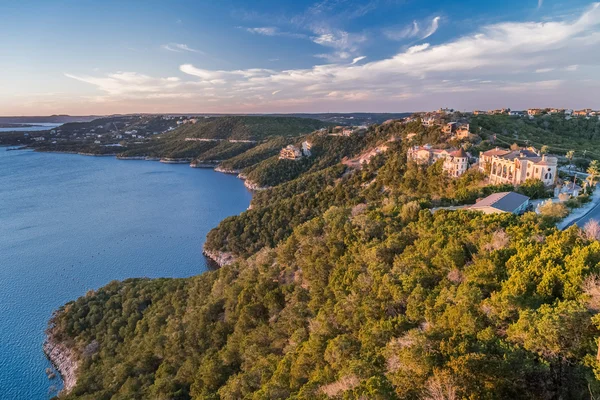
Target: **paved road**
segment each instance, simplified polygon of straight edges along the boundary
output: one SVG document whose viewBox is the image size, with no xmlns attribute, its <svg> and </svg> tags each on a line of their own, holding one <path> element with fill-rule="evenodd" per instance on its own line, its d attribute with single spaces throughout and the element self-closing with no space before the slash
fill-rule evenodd
<svg viewBox="0 0 600 400">
<path fill-rule="evenodd" d="M 587 213 L 583 216 L 577 219 L 570 223 L 567 227 L 572 225 L 575 224 L 581 227 L 585 226 L 585 225 L 588 221 L 592 219 L 596 220 L 600 222 L 600 202 L 595 206 Z"/>
</svg>

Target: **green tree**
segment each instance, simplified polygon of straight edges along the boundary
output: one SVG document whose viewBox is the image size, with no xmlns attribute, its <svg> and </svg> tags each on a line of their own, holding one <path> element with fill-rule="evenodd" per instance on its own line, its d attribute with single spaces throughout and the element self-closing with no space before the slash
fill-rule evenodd
<svg viewBox="0 0 600 400">
<path fill-rule="evenodd" d="M 597 160 L 592 160 L 587 170 L 588 175 L 588 179 L 591 185 L 594 185 L 597 177 L 600 175 L 600 162 Z"/>
</svg>

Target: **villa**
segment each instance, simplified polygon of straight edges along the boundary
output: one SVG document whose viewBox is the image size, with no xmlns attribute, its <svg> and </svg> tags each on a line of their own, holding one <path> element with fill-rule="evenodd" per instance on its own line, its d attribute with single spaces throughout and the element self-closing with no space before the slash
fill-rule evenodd
<svg viewBox="0 0 600 400">
<path fill-rule="evenodd" d="M 440 160 L 444 160 L 443 164 L 443 168 L 451 177 L 458 177 L 465 173 L 468 169 L 469 165 L 468 161 L 470 156 L 461 148 L 459 149 L 435 149 L 428 145 L 424 146 L 417 146 L 411 147 L 408 151 L 408 158 L 421 165 L 431 165 Z"/>
<path fill-rule="evenodd" d="M 479 169 L 487 174 L 491 184 L 508 184 L 519 185 L 523 183 L 528 179 L 538 179 L 548 186 L 554 186 L 557 176 L 558 159 L 554 157 L 543 155 L 531 148 L 516 150 L 511 150 L 501 149 L 497 148 L 484 152 L 480 152 Z"/>
<path fill-rule="evenodd" d="M 283 159 L 292 160 L 296 161 L 301 159 L 303 155 L 300 149 L 293 145 L 288 145 L 280 151 L 279 155 L 279 159 L 281 160 Z"/>
</svg>

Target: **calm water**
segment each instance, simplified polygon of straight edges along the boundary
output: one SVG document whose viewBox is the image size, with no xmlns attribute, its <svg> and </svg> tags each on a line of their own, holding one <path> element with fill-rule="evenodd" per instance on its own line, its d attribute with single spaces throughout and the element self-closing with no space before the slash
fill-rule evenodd
<svg viewBox="0 0 600 400">
<path fill-rule="evenodd" d="M 232 176 L 201 169 L 193 169 L 185 165 L 169 165 L 145 161 L 121 161 L 111 158 L 36 153 L 28 151 L 6 151 L 0 147 L 0 399 L 48 399 L 52 384 L 60 388 L 59 380 L 49 381 L 44 371 L 49 365 L 41 350 L 46 324 L 53 310 L 65 303 L 113 280 L 131 277 L 186 277 L 206 271 L 207 266 L 200 250 L 207 232 L 225 217 L 245 211 L 251 198 L 241 181 Z"/>
<path fill-rule="evenodd" d="M 63 124 L 49 123 L 30 123 L 24 122 L 21 124 L 28 124 L 33 126 L 25 127 L 0 127 L 0 132 L 30 132 L 46 130 L 53 129 Z"/>
</svg>

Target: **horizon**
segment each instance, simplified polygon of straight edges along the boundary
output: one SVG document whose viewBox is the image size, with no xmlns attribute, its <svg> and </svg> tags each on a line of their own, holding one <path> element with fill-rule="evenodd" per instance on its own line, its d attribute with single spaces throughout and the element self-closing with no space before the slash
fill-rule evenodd
<svg viewBox="0 0 600 400">
<path fill-rule="evenodd" d="M 267 0 L 251 5 L 235 0 L 215 4 L 183 0 L 169 3 L 159 1 L 145 8 L 143 2 L 105 1 L 101 7 L 69 0 L 60 3 L 32 0 L 0 5 L 5 20 L 0 29 L 0 51 L 7 56 L 0 59 L 0 115 L 8 117 L 57 115 L 94 116 L 137 114 L 233 114 L 404 113 L 450 107 L 460 111 L 509 107 L 516 110 L 554 107 L 571 109 L 600 108 L 600 102 L 594 94 L 600 86 L 596 71 L 600 61 L 600 3 L 587 1 L 531 0 L 524 2 L 510 1 L 482 5 L 474 0 L 457 2 L 430 1 L 425 4 L 388 0 L 300 1 L 290 5 Z"/>
</svg>

